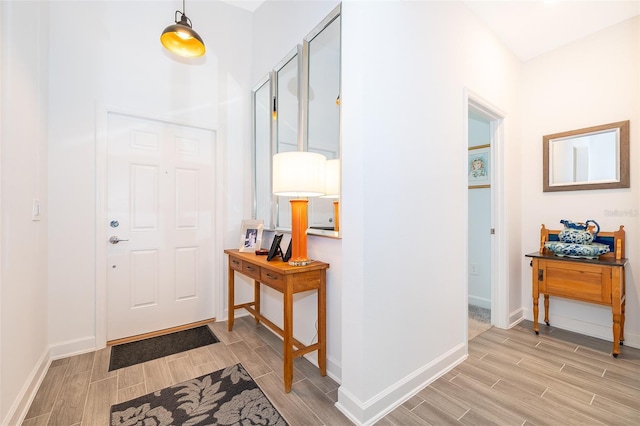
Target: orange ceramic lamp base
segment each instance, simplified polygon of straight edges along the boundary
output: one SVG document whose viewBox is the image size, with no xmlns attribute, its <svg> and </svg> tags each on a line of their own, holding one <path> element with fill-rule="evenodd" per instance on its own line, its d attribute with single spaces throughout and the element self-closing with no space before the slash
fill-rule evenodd
<svg viewBox="0 0 640 426">
<path fill-rule="evenodd" d="M 310 264 L 312 262 L 307 255 L 307 213 L 308 199 L 290 199 L 292 218 L 292 237 L 291 241 L 292 255 L 288 263 L 293 266 L 302 266 Z"/>
</svg>

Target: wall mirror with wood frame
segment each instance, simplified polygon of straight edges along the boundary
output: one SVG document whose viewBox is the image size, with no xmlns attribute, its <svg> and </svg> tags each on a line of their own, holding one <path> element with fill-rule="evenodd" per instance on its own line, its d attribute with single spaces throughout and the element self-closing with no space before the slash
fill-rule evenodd
<svg viewBox="0 0 640 426">
<path fill-rule="evenodd" d="M 630 132 L 628 120 L 543 136 L 543 192 L 626 188 L 630 187 L 629 160 Z"/>
</svg>

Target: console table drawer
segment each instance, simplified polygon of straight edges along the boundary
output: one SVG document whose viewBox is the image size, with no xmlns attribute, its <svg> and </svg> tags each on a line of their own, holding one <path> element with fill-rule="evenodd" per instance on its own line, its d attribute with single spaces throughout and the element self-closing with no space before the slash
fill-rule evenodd
<svg viewBox="0 0 640 426">
<path fill-rule="evenodd" d="M 243 261 L 242 264 L 242 270 L 241 272 L 245 275 L 256 280 L 260 280 L 260 278 L 261 268 L 258 266 L 254 264 Z"/>
<path fill-rule="evenodd" d="M 260 281 L 269 286 L 278 289 L 282 289 L 285 283 L 285 278 L 282 274 L 268 270 L 263 268 L 261 271 Z"/>
<path fill-rule="evenodd" d="M 242 261 L 238 259 L 231 257 L 229 259 L 229 265 L 231 268 L 240 272 L 243 272 L 242 265 Z"/>
</svg>

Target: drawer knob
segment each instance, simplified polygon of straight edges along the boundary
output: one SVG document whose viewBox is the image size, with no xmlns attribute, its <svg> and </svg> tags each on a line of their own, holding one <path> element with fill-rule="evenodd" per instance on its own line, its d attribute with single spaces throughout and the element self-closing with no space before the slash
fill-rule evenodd
<svg viewBox="0 0 640 426">
<path fill-rule="evenodd" d="M 247 265 L 246 270 L 251 271 L 255 271 L 255 268 L 251 267 L 252 266 L 248 266 Z"/>
<path fill-rule="evenodd" d="M 275 279 L 274 280 L 278 279 L 278 277 L 274 275 L 267 273 L 266 272 L 266 276 L 271 279 Z"/>
</svg>

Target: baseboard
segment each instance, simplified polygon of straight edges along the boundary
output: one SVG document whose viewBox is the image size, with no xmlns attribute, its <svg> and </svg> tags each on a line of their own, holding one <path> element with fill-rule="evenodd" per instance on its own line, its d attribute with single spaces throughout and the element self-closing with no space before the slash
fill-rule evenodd
<svg viewBox="0 0 640 426">
<path fill-rule="evenodd" d="M 597 338 L 612 342 L 613 338 L 612 333 L 612 328 L 610 324 L 604 325 L 575 319 L 554 314 L 553 319 L 552 326 L 557 328 L 582 334 L 588 336 Z M 640 349 L 640 335 L 636 332 L 631 332 L 625 329 L 624 334 L 624 346 Z M 531 310 L 527 310 L 526 319 L 532 321 L 533 315 Z M 541 326 L 546 326 L 542 320 L 538 320 Z"/>
<path fill-rule="evenodd" d="M 52 360 L 63 358 L 96 350 L 96 340 L 94 336 L 71 340 L 50 346 L 50 355 Z"/>
<path fill-rule="evenodd" d="M 467 358 L 467 344 L 460 344 L 432 362 L 428 364 L 366 401 L 361 401 L 342 385 L 338 390 L 338 401 L 335 405 L 341 412 L 357 425 L 367 426 L 372 425 L 416 394 L 422 389 L 462 362 Z"/>
<path fill-rule="evenodd" d="M 50 350 L 43 351 L 43 353 L 25 383 L 1 424 L 3 426 L 20 425 L 26 416 L 29 408 L 47 372 L 51 362 L 50 355 Z"/>
<path fill-rule="evenodd" d="M 475 306 L 476 306 L 487 309 L 491 309 L 491 300 L 489 299 L 469 295 L 468 298 L 468 304 Z"/>
<path fill-rule="evenodd" d="M 510 313 L 508 321 L 509 327 L 510 328 L 511 328 L 516 325 L 520 322 L 524 320 L 524 308 L 520 308 L 515 311 L 511 313 Z"/>
</svg>

